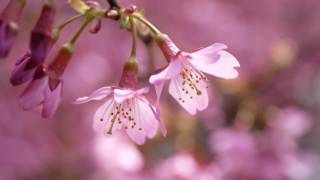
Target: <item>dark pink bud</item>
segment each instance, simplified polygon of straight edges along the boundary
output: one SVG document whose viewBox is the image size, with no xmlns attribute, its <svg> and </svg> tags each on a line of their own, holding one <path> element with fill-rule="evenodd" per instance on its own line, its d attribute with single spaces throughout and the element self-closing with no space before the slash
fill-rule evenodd
<svg viewBox="0 0 320 180">
<path fill-rule="evenodd" d="M 61 78 L 72 56 L 73 52 L 73 45 L 68 43 L 69 44 L 66 44 L 62 47 L 57 55 L 53 61 L 48 68 L 48 72 L 49 76 L 54 78 L 57 79 Z"/>
<path fill-rule="evenodd" d="M 6 7 L 1 14 L 0 19 L 0 58 L 2 58 L 7 57 L 14 42 L 19 28 L 18 22 L 26 2 L 25 0 L 10 0 Z"/>
<path fill-rule="evenodd" d="M 54 21 L 55 9 L 51 4 L 47 4 L 43 6 L 41 14 L 31 34 L 30 47 L 31 55 L 28 51 L 22 60 L 24 61 L 19 60 L 16 64 L 12 73 L 10 80 L 11 84 L 15 86 L 22 84 L 28 81 L 32 78 L 34 72 L 37 66 L 42 65 L 53 43 L 52 34 L 52 28 Z"/>
<path fill-rule="evenodd" d="M 124 66 L 122 74 L 120 81 L 119 86 L 123 88 L 129 88 L 136 89 L 138 85 L 138 64 L 134 61 L 128 61 Z"/>
<path fill-rule="evenodd" d="M 14 86 L 20 85 L 21 84 L 31 79 L 32 79 L 33 75 L 34 75 L 35 69 L 31 69 L 25 70 L 25 67 L 27 63 L 28 63 L 31 58 L 31 54 L 28 50 L 16 63 L 11 75 L 10 79 L 10 83 Z"/>
<path fill-rule="evenodd" d="M 32 55 L 32 57 L 25 67 L 25 71 L 26 70 L 34 68 L 43 63 L 53 43 L 52 31 L 53 27 L 55 12 L 56 12 L 54 6 L 50 4 L 45 4 L 42 9 L 41 15 L 40 16 L 33 30 L 32 29 L 30 44 L 30 48 Z"/>
<path fill-rule="evenodd" d="M 99 19 L 96 20 L 95 19 L 90 29 L 90 32 L 94 34 L 98 33 L 100 31 L 102 24 L 101 20 Z"/>
<path fill-rule="evenodd" d="M 25 110 L 32 110 L 40 108 L 42 108 L 42 117 L 48 119 L 52 118 L 58 107 L 61 100 L 62 94 L 62 90 L 63 84 L 62 80 L 52 78 L 47 75 L 44 68 L 42 67 L 38 67 L 33 80 L 30 83 L 20 97 L 19 103 L 21 107 Z"/>
<path fill-rule="evenodd" d="M 131 5 L 129 6 L 125 9 L 126 13 L 131 14 L 135 12 L 137 8 L 136 5 Z"/>
</svg>

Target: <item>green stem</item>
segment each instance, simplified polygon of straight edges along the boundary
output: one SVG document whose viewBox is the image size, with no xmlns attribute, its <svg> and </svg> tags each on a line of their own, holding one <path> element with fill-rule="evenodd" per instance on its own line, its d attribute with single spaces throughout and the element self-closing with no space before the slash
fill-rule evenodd
<svg viewBox="0 0 320 180">
<path fill-rule="evenodd" d="M 84 16 L 84 14 L 80 14 L 75 16 L 74 16 L 69 19 L 57 27 L 58 28 L 53 29 L 53 37 L 54 41 L 57 41 L 59 37 L 61 32 L 63 29 L 64 28 L 69 24 L 74 21 Z"/>
<path fill-rule="evenodd" d="M 94 16 L 88 16 L 85 21 L 77 32 L 72 38 L 70 41 L 70 44 L 74 45 L 76 41 L 84 30 L 90 23 L 94 18 Z"/>
<path fill-rule="evenodd" d="M 156 27 L 143 17 L 137 14 L 133 13 L 131 16 L 138 20 L 145 25 L 156 35 L 160 35 L 162 34 Z"/>
<path fill-rule="evenodd" d="M 132 47 L 131 52 L 130 59 L 135 61 L 136 57 L 137 41 L 137 32 L 135 24 L 134 19 L 133 17 L 130 17 L 129 21 L 130 20 L 132 35 Z"/>
<path fill-rule="evenodd" d="M 66 26 L 72 22 L 84 16 L 86 14 L 80 14 L 75 16 L 74 16 L 69 19 L 57 27 L 57 29 L 61 30 L 60 31 Z"/>
</svg>

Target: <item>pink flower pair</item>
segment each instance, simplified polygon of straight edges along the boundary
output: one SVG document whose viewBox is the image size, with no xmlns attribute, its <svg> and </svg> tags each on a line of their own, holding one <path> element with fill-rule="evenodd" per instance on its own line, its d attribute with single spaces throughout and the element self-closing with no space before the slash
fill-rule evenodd
<svg viewBox="0 0 320 180">
<path fill-rule="evenodd" d="M 163 133 L 166 136 L 166 130 L 160 120 L 159 102 L 165 81 L 170 80 L 169 93 L 178 101 L 180 105 L 190 113 L 194 115 L 197 111 L 201 111 L 208 107 L 207 79 L 204 73 L 227 79 L 236 78 L 239 74 L 234 68 L 240 66 L 236 58 L 224 50 L 227 48 L 224 44 L 218 43 L 191 53 L 181 52 L 175 45 L 165 34 L 158 40 L 158 44 L 169 64 L 162 71 L 150 77 L 149 82 L 155 86 L 157 97 L 157 104 L 153 105 L 145 98 L 145 94 L 148 92 L 148 88 L 137 89 L 137 71 L 131 72 L 125 68 L 121 79 L 119 87 L 104 87 L 97 90 L 87 97 L 78 98 L 74 104 L 85 103 L 92 100 L 101 100 L 106 98 L 106 102 L 96 111 L 94 118 L 94 129 L 108 135 L 112 134 L 117 130 L 124 129 L 130 138 L 140 145 L 145 142 L 146 137 L 151 138 L 155 135 L 159 122 Z"/>
</svg>

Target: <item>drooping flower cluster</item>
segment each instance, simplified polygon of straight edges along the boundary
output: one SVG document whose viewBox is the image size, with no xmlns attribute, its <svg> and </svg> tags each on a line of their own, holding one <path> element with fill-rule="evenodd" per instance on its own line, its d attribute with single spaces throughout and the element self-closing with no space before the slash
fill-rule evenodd
<svg viewBox="0 0 320 180">
<path fill-rule="evenodd" d="M 160 118 L 160 97 L 166 81 L 170 81 L 169 88 L 169 94 L 188 112 L 193 115 L 207 108 L 209 99 L 207 91 L 209 84 L 205 73 L 227 79 L 235 78 L 239 75 L 235 68 L 240 66 L 236 58 L 225 50 L 227 46 L 220 43 L 216 43 L 208 47 L 189 53 L 179 50 L 170 38 L 161 32 L 152 24 L 133 6 L 126 8 L 120 8 L 118 4 L 110 2 L 111 8 L 105 9 L 95 1 L 70 0 L 69 5 L 80 14 L 71 18 L 56 28 L 53 28 L 55 12 L 54 4 L 50 1 L 44 4 L 39 18 L 31 33 L 30 48 L 16 63 L 10 78 L 11 85 L 18 86 L 30 80 L 30 83 L 20 97 L 20 105 L 27 110 L 42 108 L 42 118 L 52 118 L 58 107 L 62 96 L 63 81 L 62 76 L 72 56 L 75 43 L 83 31 L 92 22 L 90 33 L 97 33 L 101 28 L 102 17 L 120 21 L 120 28 L 130 30 L 132 34 L 132 49 L 129 61 L 125 63 L 119 86 L 109 86 L 98 89 L 89 96 L 76 99 L 75 104 L 85 103 L 94 100 L 100 100 L 105 99 L 105 103 L 98 109 L 94 116 L 94 129 L 109 136 L 119 130 L 124 130 L 136 143 L 141 144 L 145 142 L 146 137 L 151 138 L 155 136 L 158 125 L 166 136 L 166 129 Z M 149 82 L 155 87 L 157 98 L 154 105 L 147 98 L 149 87 L 138 88 L 138 63 L 136 59 L 136 42 L 141 29 L 148 29 L 148 34 L 158 45 L 168 62 L 167 66 L 151 76 Z M 3 30 L 4 26 L 13 27 L 11 22 L 16 22 L 25 3 L 21 0 L 11 0 L 1 17 L 0 26 L 0 49 L 2 56 L 6 56 L 13 39 L 13 30 Z M 86 18 L 82 25 L 70 40 L 60 50 L 51 63 L 47 65 L 47 57 L 51 48 L 58 39 L 63 29 L 72 22 L 82 17 Z M 9 15 L 13 11 L 14 16 Z M 7 25 L 2 25 L 4 21 Z"/>
</svg>

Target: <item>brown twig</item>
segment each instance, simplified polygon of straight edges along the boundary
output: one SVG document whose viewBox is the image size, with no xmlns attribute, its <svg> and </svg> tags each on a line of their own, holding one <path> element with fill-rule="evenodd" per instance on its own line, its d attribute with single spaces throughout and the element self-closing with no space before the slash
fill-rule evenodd
<svg viewBox="0 0 320 180">
<path fill-rule="evenodd" d="M 120 9 L 120 7 L 117 1 L 118 0 L 107 0 L 108 4 L 109 2 L 110 8 L 111 9 Z"/>
</svg>

